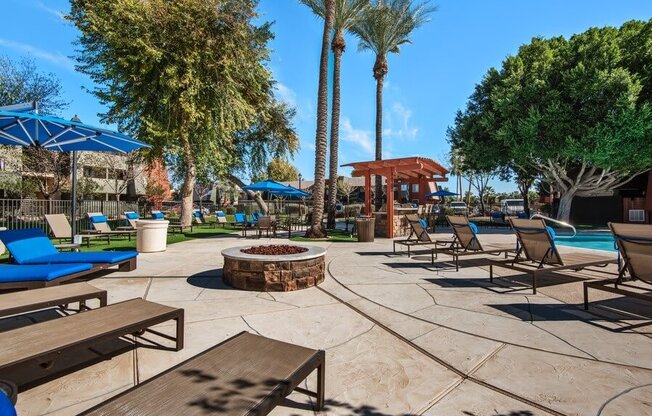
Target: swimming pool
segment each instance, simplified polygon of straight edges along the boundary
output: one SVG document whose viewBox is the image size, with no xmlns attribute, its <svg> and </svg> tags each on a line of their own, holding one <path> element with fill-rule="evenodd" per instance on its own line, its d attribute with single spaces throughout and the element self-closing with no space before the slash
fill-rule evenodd
<svg viewBox="0 0 652 416">
<path fill-rule="evenodd" d="M 555 243 L 561 246 L 566 246 L 607 251 L 617 251 L 614 247 L 614 239 L 612 233 L 579 233 L 573 238 L 566 239 L 564 238 L 556 238 Z"/>
</svg>

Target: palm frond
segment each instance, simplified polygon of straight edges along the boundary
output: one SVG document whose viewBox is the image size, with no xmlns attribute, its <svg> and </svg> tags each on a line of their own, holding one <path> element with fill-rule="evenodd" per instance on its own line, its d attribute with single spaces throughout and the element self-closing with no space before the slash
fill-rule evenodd
<svg viewBox="0 0 652 416">
<path fill-rule="evenodd" d="M 389 53 L 398 53 L 401 45 L 411 42 L 410 37 L 413 31 L 428 21 L 429 15 L 435 11 L 436 7 L 431 6 L 427 1 L 415 4 L 413 0 L 377 0 L 374 5 L 366 10 L 363 17 L 351 30 L 360 40 L 358 48 L 362 50 L 370 50 L 379 55 L 385 56 Z"/>
</svg>

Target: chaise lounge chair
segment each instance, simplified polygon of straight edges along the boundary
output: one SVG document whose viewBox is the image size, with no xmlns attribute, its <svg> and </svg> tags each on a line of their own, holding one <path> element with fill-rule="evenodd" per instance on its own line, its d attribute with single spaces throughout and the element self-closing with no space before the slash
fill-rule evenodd
<svg viewBox="0 0 652 416">
<path fill-rule="evenodd" d="M 447 215 L 446 218 L 454 233 L 454 238 L 452 242 L 442 249 L 437 248 L 437 244 L 432 249 L 432 262 L 433 264 L 439 253 L 447 254 L 453 257 L 457 271 L 459 271 L 459 257 L 462 256 L 486 254 L 495 255 L 499 255 L 504 254 L 506 259 L 508 254 L 517 252 L 515 244 L 492 244 L 482 245 L 477 236 L 477 226 L 469 222 L 467 217 Z"/>
<path fill-rule="evenodd" d="M 46 214 L 45 217 L 54 238 L 60 241 L 65 240 L 70 241 L 72 238 L 72 228 L 65 214 Z M 90 247 L 90 241 L 93 239 L 106 238 L 107 244 L 110 244 L 110 234 L 90 233 L 92 234 L 80 234 L 82 241 L 85 240 L 87 247 Z M 54 246 L 58 248 L 58 244 Z"/>
<path fill-rule="evenodd" d="M 91 225 L 95 231 L 102 234 L 113 235 L 126 235 L 130 241 L 132 235 L 136 235 L 136 230 L 130 226 L 123 226 L 117 227 L 114 231 L 110 226 L 108 222 L 108 218 L 101 213 L 89 213 L 87 214 L 90 221 Z"/>
<path fill-rule="evenodd" d="M 425 224 L 425 220 L 420 219 L 417 214 L 406 214 L 405 219 L 410 226 L 411 230 L 410 233 L 406 239 L 393 240 L 393 253 L 396 253 L 396 245 L 402 245 L 407 247 L 407 253 L 409 258 L 411 255 L 411 247 L 416 246 L 433 246 L 450 244 L 454 241 L 450 238 L 446 239 L 433 240 L 427 232 L 427 225 Z"/>
<path fill-rule="evenodd" d="M 608 265 L 617 263 L 617 258 L 611 257 L 581 253 L 565 254 L 563 258 L 555 246 L 554 238 L 551 230 L 542 219 L 510 219 L 509 222 L 516 233 L 519 246 L 514 259 L 504 260 L 490 260 L 490 281 L 493 282 L 493 267 L 500 267 L 528 273 L 532 276 L 532 286 L 533 294 L 536 294 L 537 286 L 537 275 L 544 272 L 551 272 L 563 270 L 570 270 L 579 271 L 587 267 L 594 266 L 604 267 Z"/>
<path fill-rule="evenodd" d="M 136 269 L 138 252 L 132 251 L 119 251 L 59 253 L 41 229 L 32 228 L 30 229 L 0 231 L 0 239 L 5 245 L 14 259 L 15 263 L 23 265 L 44 265 L 55 264 L 88 263 L 93 264 L 94 271 L 108 268 L 117 265 L 120 271 L 131 271 Z"/>
<path fill-rule="evenodd" d="M 183 226 L 182 224 L 169 222 L 168 227 L 168 231 L 172 231 L 174 234 L 177 230 L 181 233 L 185 230 L 183 229 L 190 228 L 191 233 L 193 231 L 193 227 L 192 223 L 188 226 Z M 151 218 L 155 220 L 164 220 L 165 216 L 161 211 L 157 210 L 152 210 L 151 213 Z"/>
<path fill-rule="evenodd" d="M 216 211 L 215 215 L 216 219 L 216 221 L 212 223 L 213 227 L 215 227 L 218 225 L 222 225 L 223 229 L 225 227 L 228 222 L 225 213 L 222 211 Z"/>
<path fill-rule="evenodd" d="M 629 274 L 631 280 L 640 280 L 645 283 L 652 285 L 652 225 L 609 223 L 609 227 L 613 233 L 622 261 L 618 277 L 613 279 L 584 282 L 584 309 L 588 309 L 589 305 L 588 292 L 589 288 L 627 296 L 646 301 L 652 301 L 652 296 L 645 294 L 643 288 L 625 283 L 625 273 Z"/>
<path fill-rule="evenodd" d="M 35 361 L 48 369 L 59 356 L 62 351 L 86 348 L 107 340 L 115 339 L 131 334 L 137 335 L 147 331 L 176 342 L 175 351 L 182 350 L 184 342 L 184 310 L 151 302 L 138 298 L 59 318 L 55 321 L 42 322 L 3 332 L 0 338 L 0 373 L 9 368 Z M 148 328 L 170 320 L 176 320 L 176 336 L 171 336 Z"/>
<path fill-rule="evenodd" d="M 266 415 L 294 390 L 316 398 L 316 411 L 322 410 L 324 402 L 325 372 L 325 351 L 315 350 L 243 332 L 162 373 L 82 413 L 87 416 L 130 414 L 142 416 L 174 415 L 197 416 L 209 414 L 240 415 Z M 311 392 L 298 386 L 316 369 L 317 371 L 317 392 Z"/>
<path fill-rule="evenodd" d="M 29 265 L 18 265 L 8 264 L 0 265 L 0 290 L 9 289 L 28 289 L 58 285 L 63 282 L 95 272 L 94 266 L 89 263 L 78 263 L 76 264 Z"/>
<path fill-rule="evenodd" d="M 140 219 L 140 216 L 137 212 L 133 211 L 124 211 L 123 214 L 124 215 L 127 222 L 131 228 L 132 229 L 137 229 L 136 224 L 139 219 Z"/>
<path fill-rule="evenodd" d="M 67 308 L 68 304 L 73 303 L 79 303 L 79 310 L 81 311 L 90 309 L 86 306 L 86 301 L 93 299 L 98 299 L 100 307 L 107 305 L 107 291 L 96 288 L 87 283 L 83 282 L 64 285 L 10 293 L 0 295 L 0 317 L 2 317 L 54 307 L 58 307 L 62 305 Z M 31 266 L 14 266 L 28 269 Z"/>
</svg>

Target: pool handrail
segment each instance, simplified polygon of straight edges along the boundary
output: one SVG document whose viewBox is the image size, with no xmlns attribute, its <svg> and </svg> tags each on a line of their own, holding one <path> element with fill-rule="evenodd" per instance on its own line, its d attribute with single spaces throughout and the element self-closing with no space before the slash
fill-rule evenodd
<svg viewBox="0 0 652 416">
<path fill-rule="evenodd" d="M 577 231 L 575 227 L 568 223 L 563 221 L 558 220 L 545 216 L 541 214 L 535 214 L 530 217 L 530 219 L 540 218 L 538 219 L 542 219 L 545 221 L 549 221 L 553 223 L 557 224 L 563 227 L 567 227 L 571 229 L 573 233 L 571 236 L 557 235 L 556 238 L 563 239 L 569 239 L 573 238 L 577 235 Z"/>
</svg>

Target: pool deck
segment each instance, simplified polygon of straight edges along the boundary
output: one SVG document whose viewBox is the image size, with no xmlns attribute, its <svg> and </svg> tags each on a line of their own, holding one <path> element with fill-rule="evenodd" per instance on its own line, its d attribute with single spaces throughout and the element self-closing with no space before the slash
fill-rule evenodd
<svg viewBox="0 0 652 416">
<path fill-rule="evenodd" d="M 481 256 L 464 258 L 458 273 L 443 255 L 435 266 L 431 265 L 429 252 L 410 257 L 392 253 L 392 242 L 383 238 L 373 243 L 314 243 L 328 249 L 326 281 L 318 287 L 287 293 L 245 292 L 229 288 L 221 282 L 222 249 L 253 242 L 234 236 L 199 239 L 169 246 L 167 252 L 140 255 L 136 272 L 116 273 L 89 282 L 108 291 L 110 303 L 137 297 L 186 309 L 186 346 L 180 353 L 147 347 L 132 348 L 120 341 L 105 344 L 81 354 L 63 355 L 59 361 L 71 367 L 84 361 L 78 370 L 38 384 L 18 394 L 19 415 L 74 415 L 194 355 L 243 330 L 326 351 L 326 408 L 323 415 L 498 415 L 509 416 L 544 415 L 652 415 L 652 325 L 652 306 L 638 301 L 617 299 L 606 293 L 592 292 L 590 312 L 582 310 L 582 279 L 607 276 L 604 271 L 543 275 L 537 296 L 527 286 L 506 279 L 489 283 L 487 262 Z M 312 404 L 308 397 L 295 393 L 273 415 L 313 415 Z M 512 234 L 482 234 L 482 242 L 514 242 Z M 26 317 L 0 320 L 1 328 L 28 323 Z M 36 368 L 23 375 L 25 382 L 42 375 L 43 370 Z M 47 311 L 31 315 L 35 321 L 54 317 Z M 283 239 L 260 239 L 260 243 L 284 243 Z M 306 386 L 313 389 L 317 378 L 310 376 Z M 578 250 L 560 246 L 561 253 Z M 504 268 L 497 273 L 510 274 Z"/>
</svg>

